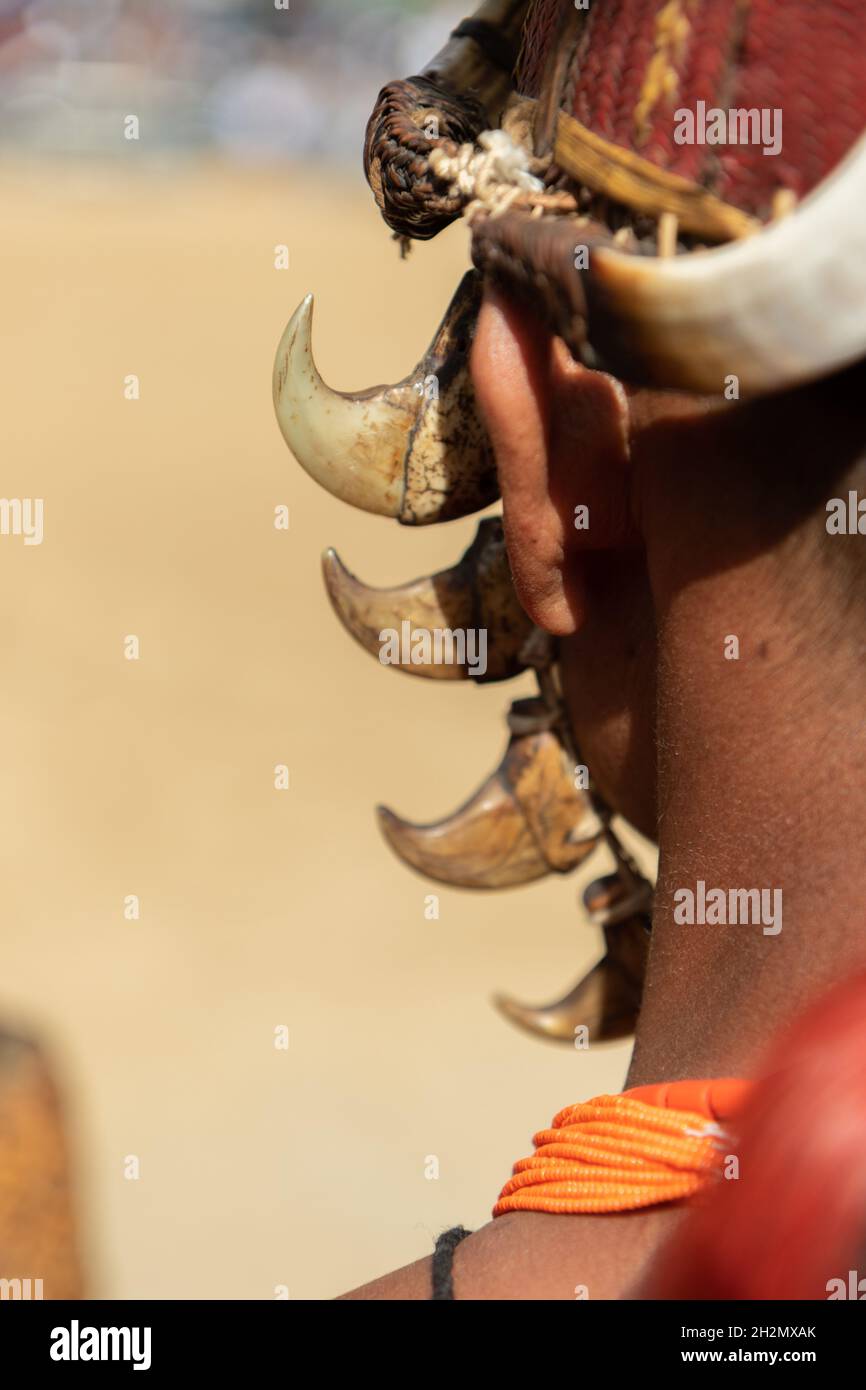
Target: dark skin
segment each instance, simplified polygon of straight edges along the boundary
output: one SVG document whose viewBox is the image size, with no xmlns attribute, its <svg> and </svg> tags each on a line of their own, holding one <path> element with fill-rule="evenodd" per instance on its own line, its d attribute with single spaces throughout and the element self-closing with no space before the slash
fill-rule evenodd
<svg viewBox="0 0 866 1390">
<path fill-rule="evenodd" d="M 509 555 L 521 601 L 534 620 L 561 639 L 561 667 L 571 722 L 581 751 L 609 802 L 660 844 L 660 873 L 644 1002 L 627 1084 L 754 1073 L 770 1035 L 823 986 L 844 976 L 866 953 L 860 865 L 866 817 L 863 650 L 866 643 L 864 537 L 827 537 L 825 503 L 853 486 L 866 495 L 866 425 L 856 407 L 864 386 L 862 368 L 784 397 L 733 405 L 658 392 L 626 391 L 609 377 L 584 371 L 528 313 L 488 293 L 474 349 L 473 376 L 497 455 Z M 582 1284 L 593 1298 L 623 1298 L 640 1285 L 651 1295 L 651 1262 L 684 1213 L 669 1206 L 621 1215 L 575 1217 L 515 1212 L 488 1224 L 460 1245 L 453 1264 L 457 1298 L 573 1299 Z M 757 925 L 682 925 L 673 919 L 673 893 L 701 878 L 715 886 L 782 888 L 783 929 L 771 937 Z M 347 1295 L 357 1299 L 429 1299 L 429 1257 Z M 574 530 L 574 507 L 589 506 L 589 530 Z M 739 640 L 739 660 L 725 659 L 726 638 Z M 551 1118 L 527 1115 L 528 1132 Z M 491 1175 L 491 1201 L 505 1174 Z"/>
</svg>

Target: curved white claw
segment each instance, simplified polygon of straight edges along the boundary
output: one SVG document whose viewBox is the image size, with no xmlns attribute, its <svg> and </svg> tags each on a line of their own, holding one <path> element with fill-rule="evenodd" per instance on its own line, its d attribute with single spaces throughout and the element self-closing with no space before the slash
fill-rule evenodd
<svg viewBox="0 0 866 1390">
<path fill-rule="evenodd" d="M 469 371 L 469 355 L 480 298 L 480 278 L 472 270 L 463 278 L 427 353 L 409 376 L 397 384 L 351 393 L 333 391 L 322 379 L 313 360 L 311 333 L 313 298 L 309 294 L 294 313 L 280 340 L 273 369 L 273 395 L 276 414 L 284 439 L 305 471 L 334 496 L 366 511 L 398 519 L 405 524 L 427 524 L 462 517 L 489 505 L 498 495 L 495 464 L 486 431 L 477 412 Z"/>
</svg>

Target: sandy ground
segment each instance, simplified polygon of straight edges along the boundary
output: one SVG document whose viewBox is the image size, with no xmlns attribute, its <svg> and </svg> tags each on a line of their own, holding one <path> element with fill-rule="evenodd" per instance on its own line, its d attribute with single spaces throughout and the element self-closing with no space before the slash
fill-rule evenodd
<svg viewBox="0 0 866 1390">
<path fill-rule="evenodd" d="M 369 583 L 399 582 L 456 560 L 475 530 L 473 519 L 417 533 L 350 510 L 317 489 L 293 463 L 271 417 L 270 374 L 275 343 L 300 297 L 315 290 L 318 365 L 335 387 L 352 388 L 403 376 L 420 354 L 468 258 L 459 226 L 401 264 L 360 177 L 335 185 L 294 170 L 257 174 L 183 165 L 158 171 L 32 165 L 0 167 L 4 214 L 2 408 L 3 496 L 45 498 L 43 545 L 0 535 L 3 919 L 0 1018 L 43 1037 L 63 1082 L 73 1134 L 92 1294 L 110 1297 L 213 1298 L 327 1297 L 427 1253 L 440 1228 L 483 1223 L 512 1162 L 561 1105 L 622 1083 L 629 1049 L 624 1043 L 583 1052 L 534 1041 L 509 1027 L 488 1003 L 496 987 L 533 1001 L 560 994 L 598 955 L 600 939 L 574 908 L 579 883 L 608 866 L 596 857 L 582 876 L 488 896 L 442 889 L 439 922 L 424 919 L 425 883 L 395 862 L 378 836 L 371 809 L 379 799 L 416 820 L 432 819 L 456 806 L 495 764 L 504 742 L 503 709 L 531 685 L 444 687 L 381 669 L 340 631 L 319 581 L 319 553 L 331 543 Z M 289 504 L 290 532 L 273 529 L 274 507 Z M 289 765 L 290 790 L 274 790 L 274 764 Z M 141 400 L 124 400 L 124 377 L 140 376 Z M 274 269 L 275 244 L 290 246 L 290 270 Z M 124 1179 L 124 1158 L 139 1156 L 141 1179 Z M 140 896 L 140 921 L 123 916 L 128 894 Z M 139 637 L 140 660 L 125 660 L 124 639 Z M 278 1025 L 289 1028 L 288 1051 L 273 1047 Z"/>
</svg>

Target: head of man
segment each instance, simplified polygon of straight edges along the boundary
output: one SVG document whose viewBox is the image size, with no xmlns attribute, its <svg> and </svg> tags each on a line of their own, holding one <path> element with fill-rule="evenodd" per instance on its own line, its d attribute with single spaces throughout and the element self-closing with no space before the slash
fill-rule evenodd
<svg viewBox="0 0 866 1390">
<path fill-rule="evenodd" d="M 717 677 L 734 654 L 724 640 L 737 638 L 736 671 L 780 669 L 782 652 L 806 654 L 808 632 L 818 649 L 856 657 L 866 615 L 866 550 L 862 535 L 827 531 L 832 499 L 866 495 L 866 438 L 860 410 L 865 375 L 861 366 L 804 389 L 749 402 L 632 387 L 612 376 L 580 366 L 526 303 L 490 287 L 482 309 L 471 362 L 476 392 L 495 447 L 509 557 L 521 602 L 535 622 L 558 637 L 563 680 L 577 741 L 609 803 L 654 839 L 657 832 L 656 664 L 659 634 L 673 615 L 696 610 L 696 633 L 685 655 L 694 679 Z M 749 601 L 747 621 L 734 631 L 734 611 L 713 595 L 742 591 Z M 792 714 L 803 700 L 803 684 L 820 678 L 826 662 L 815 659 L 813 675 L 799 670 Z M 771 652 L 768 622 L 779 632 Z"/>
<path fill-rule="evenodd" d="M 474 396 L 492 442 L 510 566 L 524 611 L 553 638 L 574 739 L 607 803 L 659 842 L 660 860 L 647 979 L 628 1084 L 752 1073 L 771 1032 L 864 955 L 860 854 L 866 818 L 866 740 L 862 717 L 866 582 L 866 427 L 862 410 L 866 349 L 866 158 L 856 142 L 866 126 L 866 45 L 847 3 L 826 5 L 818 33 L 808 0 L 709 0 L 703 5 L 596 2 L 586 10 L 551 0 L 488 0 L 420 76 L 386 88 L 368 129 L 367 168 L 380 208 L 400 236 L 430 236 L 461 207 L 472 212 L 472 257 L 485 282 L 470 362 Z M 459 1266 L 467 1296 L 571 1297 L 576 1282 L 591 1281 L 594 1297 L 620 1296 L 680 1213 L 671 1206 L 621 1219 L 511 1212 L 460 1245 Z M 411 1273 L 364 1297 L 419 1296 L 428 1276 Z M 500 79 L 514 33 L 524 36 L 512 103 Z M 479 135 L 501 121 L 518 148 Z"/>
</svg>

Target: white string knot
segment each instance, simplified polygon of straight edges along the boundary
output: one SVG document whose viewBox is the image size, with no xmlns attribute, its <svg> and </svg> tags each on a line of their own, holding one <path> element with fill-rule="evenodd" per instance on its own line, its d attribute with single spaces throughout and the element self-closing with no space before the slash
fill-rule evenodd
<svg viewBox="0 0 866 1390">
<path fill-rule="evenodd" d="M 532 156 L 503 129 L 493 129 L 480 133 L 477 146 L 470 143 L 461 145 L 453 156 L 441 148 L 434 149 L 429 156 L 430 167 L 439 178 L 450 182 L 452 192 L 468 200 L 467 217 L 480 209 L 493 216 L 501 215 L 522 194 L 541 194 L 544 189 L 543 181 L 531 172 Z"/>
</svg>

